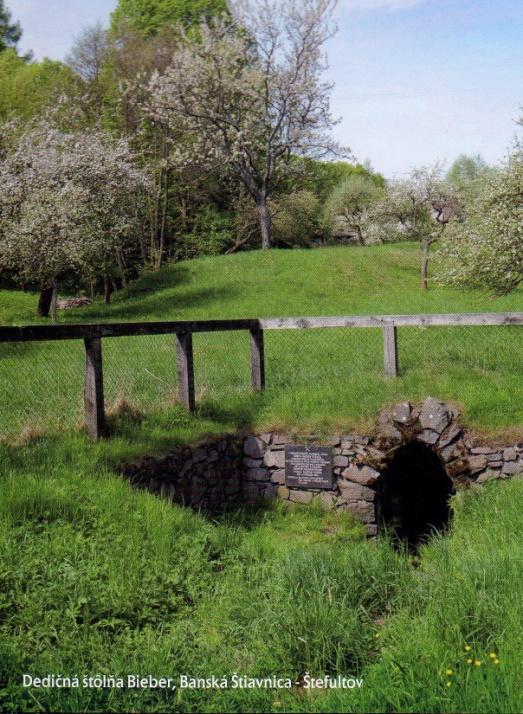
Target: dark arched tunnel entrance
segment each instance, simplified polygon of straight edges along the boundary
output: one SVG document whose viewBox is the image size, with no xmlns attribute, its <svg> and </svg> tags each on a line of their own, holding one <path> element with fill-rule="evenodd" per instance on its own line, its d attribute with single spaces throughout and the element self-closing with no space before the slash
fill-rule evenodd
<svg viewBox="0 0 523 714">
<path fill-rule="evenodd" d="M 381 530 L 390 531 L 399 543 L 405 543 L 410 551 L 414 551 L 435 531 L 442 531 L 447 527 L 450 517 L 449 499 L 453 491 L 453 485 L 437 455 L 426 445 L 416 440 L 397 450 L 387 469 L 384 471 L 377 494 L 377 515 Z"/>
</svg>

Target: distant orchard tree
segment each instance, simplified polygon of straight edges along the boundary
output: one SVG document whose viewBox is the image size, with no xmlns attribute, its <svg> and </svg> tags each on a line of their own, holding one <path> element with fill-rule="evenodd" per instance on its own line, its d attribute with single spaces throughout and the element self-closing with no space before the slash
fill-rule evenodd
<svg viewBox="0 0 523 714">
<path fill-rule="evenodd" d="M 8 48 L 16 49 L 18 43 L 22 35 L 22 30 L 20 24 L 17 22 L 13 22 L 11 14 L 9 10 L 6 6 L 4 0 L 0 0 L 0 52 Z"/>
<path fill-rule="evenodd" d="M 44 119 L 28 126 L 17 135 L 13 126 L 2 127 L 2 136 L 14 133 L 10 144 L 5 145 L 0 158 L 0 268 L 15 274 L 22 283 L 36 285 L 41 291 L 38 309 L 39 316 L 48 316 L 60 282 L 65 276 L 76 275 L 79 280 L 106 277 L 112 266 L 121 264 L 127 247 L 134 237 L 134 218 L 137 204 L 147 187 L 147 178 L 137 165 L 126 141 L 115 140 L 103 130 L 64 133 Z"/>
<path fill-rule="evenodd" d="M 459 192 L 450 182 L 444 179 L 441 165 L 437 164 L 431 167 L 424 167 L 413 170 L 407 179 L 389 181 L 387 185 L 384 201 L 376 213 L 381 223 L 381 229 L 392 239 L 418 240 L 422 249 L 421 272 L 421 289 L 428 289 L 430 251 L 433 244 L 440 239 L 448 224 L 459 215 L 461 209 Z"/>
<path fill-rule="evenodd" d="M 336 230 L 337 225 L 341 222 L 348 233 L 353 234 L 359 245 L 365 245 L 367 232 L 371 222 L 371 209 L 383 198 L 383 190 L 369 177 L 355 174 L 344 179 L 339 185 L 334 188 L 325 205 L 325 217 L 332 231 Z"/>
<path fill-rule="evenodd" d="M 231 4 L 231 15 L 200 25 L 196 42 L 182 30 L 179 46 L 166 73 L 152 77 L 150 110 L 154 120 L 179 130 L 182 125 L 191 144 L 190 153 L 230 167 L 243 184 L 257 207 L 263 249 L 271 248 L 271 219 L 268 203 L 277 174 L 291 155 L 320 158 L 339 149 L 328 133 L 334 123 L 329 108 L 331 85 L 321 79 L 325 67 L 323 47 L 334 31 L 332 20 L 333 0 L 245 0 Z"/>
<path fill-rule="evenodd" d="M 449 229 L 440 251 L 444 263 L 440 277 L 445 284 L 483 288 L 500 295 L 509 293 L 523 282 L 523 150 L 517 149 L 505 165 L 498 171 L 487 175 L 482 179 L 479 189 L 471 196 L 465 207 L 467 220 L 452 225 Z"/>
</svg>

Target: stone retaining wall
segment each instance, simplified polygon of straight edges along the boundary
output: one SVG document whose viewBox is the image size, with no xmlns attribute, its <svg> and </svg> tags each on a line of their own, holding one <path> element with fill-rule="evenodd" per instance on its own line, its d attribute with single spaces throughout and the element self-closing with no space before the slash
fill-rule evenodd
<svg viewBox="0 0 523 714">
<path fill-rule="evenodd" d="M 364 523 L 369 535 L 377 534 L 376 511 L 377 487 L 398 449 L 414 441 L 421 442 L 437 454 L 456 490 L 490 480 L 523 474 L 523 443 L 504 446 L 490 446 L 475 442 L 460 425 L 456 408 L 429 397 L 421 406 L 403 402 L 381 413 L 373 434 L 338 434 L 328 437 L 293 435 L 277 432 L 241 436 L 231 435 L 178 449 L 160 458 L 146 458 L 137 463 L 125 465 L 123 471 L 133 484 L 170 499 L 204 511 L 215 512 L 247 503 L 252 504 L 263 498 L 280 498 L 292 504 L 307 504 L 317 497 L 326 509 L 344 509 L 352 512 Z M 331 446 L 333 459 L 333 490 L 324 490 L 288 488 L 285 481 L 285 445 L 298 443 Z"/>
</svg>

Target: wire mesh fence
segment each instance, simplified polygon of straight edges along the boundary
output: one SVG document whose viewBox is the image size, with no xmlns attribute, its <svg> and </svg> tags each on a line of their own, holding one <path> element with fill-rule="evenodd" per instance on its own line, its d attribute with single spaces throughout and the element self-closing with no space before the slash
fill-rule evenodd
<svg viewBox="0 0 523 714">
<path fill-rule="evenodd" d="M 276 330 L 264 330 L 266 387 L 262 396 L 252 397 L 249 334 L 245 331 L 194 334 L 193 340 L 196 401 L 200 409 L 211 415 L 239 410 L 255 423 L 354 423 L 373 419 L 384 404 L 400 399 L 421 400 L 430 395 L 459 404 L 471 425 L 490 427 L 523 427 L 523 333 L 520 325 L 486 326 L 418 327 L 402 326 L 397 329 L 398 377 L 393 379 L 384 375 L 383 333 L 380 327 Z M 45 342 L 0 342 L 0 440 L 15 441 L 23 436 L 81 428 L 83 420 L 83 388 L 85 353 L 82 339 Z M 106 410 L 111 415 L 124 404 L 146 415 L 178 405 L 178 384 L 175 334 L 116 337 L 102 340 Z"/>
</svg>

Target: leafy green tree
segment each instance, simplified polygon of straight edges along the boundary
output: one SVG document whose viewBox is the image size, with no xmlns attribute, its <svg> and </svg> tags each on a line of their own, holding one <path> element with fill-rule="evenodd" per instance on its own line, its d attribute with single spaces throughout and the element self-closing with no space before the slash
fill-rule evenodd
<svg viewBox="0 0 523 714">
<path fill-rule="evenodd" d="M 0 53 L 0 120 L 14 115 L 24 120 L 34 117 L 40 113 L 42 109 L 70 87 L 72 82 L 72 72 L 60 62 L 46 59 L 40 62 L 29 62 L 23 58 L 18 56 L 12 48 Z"/>
<path fill-rule="evenodd" d="M 453 163 L 447 174 L 446 179 L 458 189 L 465 189 L 482 177 L 489 171 L 489 167 L 482 157 L 478 154 L 473 156 L 461 154 Z"/>
<path fill-rule="evenodd" d="M 353 164 L 347 161 L 333 161 L 319 160 L 297 156 L 291 156 L 286 174 L 275 188 L 275 193 L 288 193 L 296 191 L 310 191 L 322 202 L 326 201 L 335 188 L 346 179 L 352 176 L 360 176 L 368 178 L 378 187 L 383 188 L 386 182 L 382 175 L 361 164 Z"/>
<path fill-rule="evenodd" d="M 218 16 L 227 10 L 227 0 L 120 0 L 111 18 L 112 31 L 117 31 L 118 26 L 123 23 L 145 35 L 156 34 L 163 26 L 181 24 L 187 28 L 197 25 L 203 20 L 209 21 Z"/>
<path fill-rule="evenodd" d="M 22 30 L 20 24 L 17 22 L 13 22 L 11 14 L 9 10 L 5 5 L 4 0 L 0 0 L 0 52 L 10 48 L 15 49 L 22 35 Z"/>
</svg>

